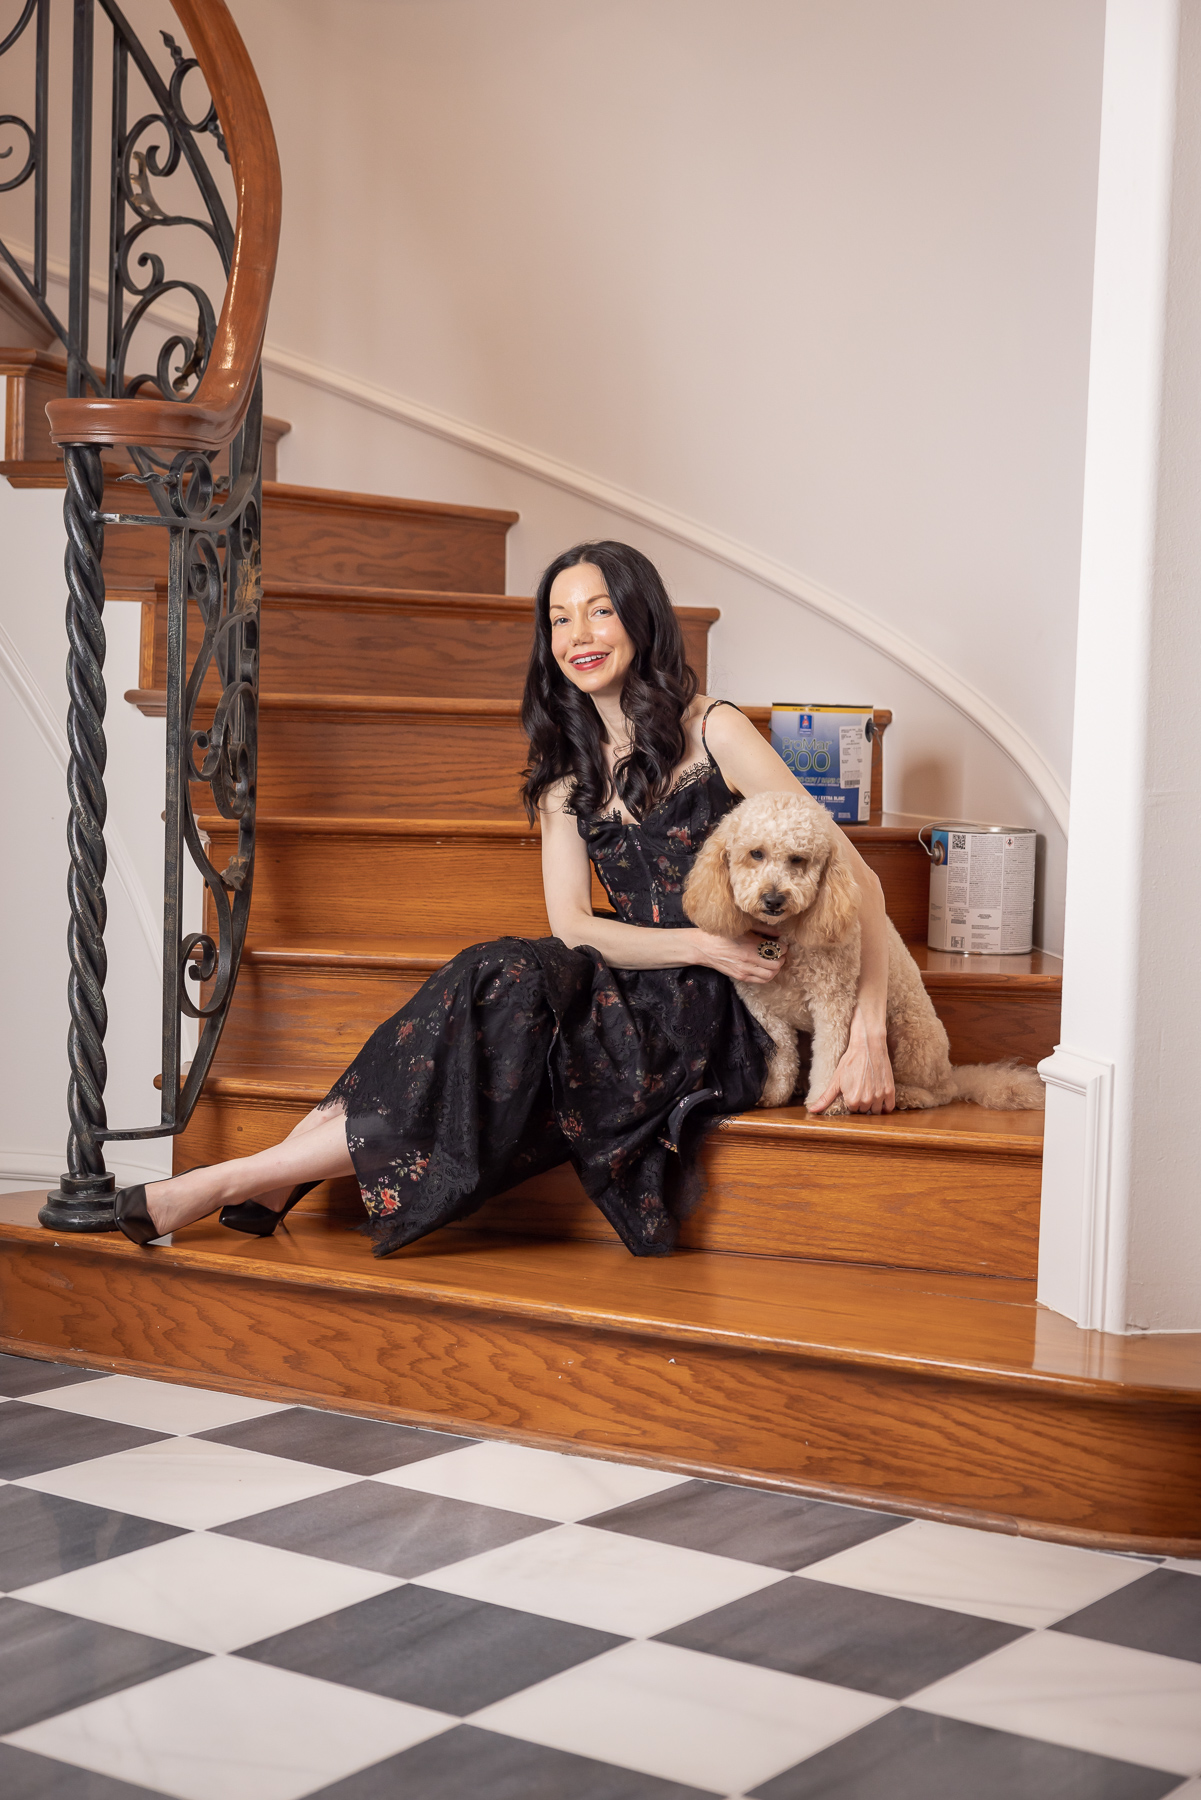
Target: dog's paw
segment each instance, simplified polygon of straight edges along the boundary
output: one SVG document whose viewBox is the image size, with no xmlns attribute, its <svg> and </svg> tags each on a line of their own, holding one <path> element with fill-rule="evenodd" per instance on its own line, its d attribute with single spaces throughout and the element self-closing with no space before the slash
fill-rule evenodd
<svg viewBox="0 0 1201 1800">
<path fill-rule="evenodd" d="M 849 1108 L 840 1094 L 831 1104 L 827 1106 L 819 1116 L 825 1118 L 849 1116 Z"/>
<path fill-rule="evenodd" d="M 792 1098 L 792 1082 L 768 1075 L 759 1102 L 759 1107 L 780 1107 L 788 1104 Z"/>
</svg>

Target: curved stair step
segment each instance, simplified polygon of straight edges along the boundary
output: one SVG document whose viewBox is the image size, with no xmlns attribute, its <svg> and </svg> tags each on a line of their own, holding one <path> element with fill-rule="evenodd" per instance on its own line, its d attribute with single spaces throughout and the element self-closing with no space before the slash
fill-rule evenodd
<svg viewBox="0 0 1201 1800">
<path fill-rule="evenodd" d="M 708 1195 L 683 1226 L 682 1243 L 698 1250 L 766 1258 L 827 1260 L 1025 1278 L 1036 1274 L 1043 1115 L 993 1112 L 959 1103 L 921 1113 L 828 1120 L 809 1116 L 800 1106 L 736 1116 L 708 1135 L 701 1153 Z M 177 1149 L 177 1169 L 249 1153 L 276 1142 L 324 1097 L 345 1063 L 214 1069 Z M 579 1241 L 614 1241 L 611 1229 L 587 1198 L 566 1164 L 487 1203 L 471 1218 L 470 1229 Z M 357 1190 L 349 1182 L 332 1199 L 361 1219 Z M 320 1190 L 308 1204 L 319 1209 L 330 1204 L 330 1192 Z"/>
<path fill-rule="evenodd" d="M 9 1349 L 396 1419 L 639 1460 L 701 1476 L 751 1480 L 822 1497 L 1110 1547 L 1195 1555 L 1201 1550 L 1201 1337 L 1116 1338 L 1080 1331 L 1037 1306 L 1030 1282 L 700 1255 L 638 1260 L 611 1246 L 446 1234 L 380 1262 L 342 1219 L 300 1211 L 269 1241 L 238 1237 L 207 1221 L 150 1252 L 114 1236 L 66 1238 L 36 1227 L 40 1193 L 0 1197 L 0 1293 Z"/>
</svg>

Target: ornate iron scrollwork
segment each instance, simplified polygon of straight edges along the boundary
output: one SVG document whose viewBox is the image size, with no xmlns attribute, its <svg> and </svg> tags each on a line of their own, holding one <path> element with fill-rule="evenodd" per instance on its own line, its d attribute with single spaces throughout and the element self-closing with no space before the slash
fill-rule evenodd
<svg viewBox="0 0 1201 1800">
<path fill-rule="evenodd" d="M 95 447 L 65 448 L 68 611 L 71 1008 L 68 1170 L 40 1217 L 59 1230 L 111 1230 L 112 1177 L 103 1166 L 106 1141 L 169 1136 L 186 1126 L 207 1073 L 232 999 L 245 938 L 253 878 L 261 571 L 261 378 L 243 426 L 230 447 L 228 470 L 218 479 L 209 454 L 128 447 L 134 470 L 121 480 L 141 485 L 153 511 L 107 511 L 104 465 Z M 211 154 L 229 160 L 212 96 L 189 112 L 183 93 L 202 81 L 197 63 L 168 31 L 159 33 L 172 65 L 162 73 L 114 0 L 72 0 L 71 250 L 66 324 L 52 298 L 47 266 L 48 118 L 51 0 L 26 0 L 0 43 L 0 58 L 34 38 L 32 121 L 13 111 L 0 117 L 0 195 L 28 191 L 33 213 L 25 253 L 0 236 L 0 259 L 68 350 L 68 393 L 190 400 L 203 376 L 216 333 L 216 308 L 192 266 L 170 275 L 166 247 L 186 233 L 215 259 L 215 272 L 227 277 L 235 238 Z M 168 536 L 168 677 L 161 1116 L 156 1125 L 111 1129 L 105 1113 L 105 711 L 102 549 L 105 523 L 133 524 Z M 88 356 L 93 145 L 107 154 L 110 194 L 104 367 Z M 93 128 L 96 17 L 111 26 L 111 110 L 107 130 Z M 237 848 L 223 869 L 216 868 L 197 820 L 197 798 L 238 828 Z M 184 932 L 184 875 L 189 858 L 206 886 L 204 929 Z M 182 1019 L 197 1021 L 200 1037 L 188 1069 L 182 1063 Z M 150 332 L 152 371 L 130 372 Z M 174 322 L 181 299 L 195 315 L 195 325 Z M 146 96 L 131 108 L 136 83 Z"/>
</svg>

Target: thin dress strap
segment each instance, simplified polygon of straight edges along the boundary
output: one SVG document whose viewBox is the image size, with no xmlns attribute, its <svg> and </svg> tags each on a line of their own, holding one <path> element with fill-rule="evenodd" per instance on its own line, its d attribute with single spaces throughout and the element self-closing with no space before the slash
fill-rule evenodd
<svg viewBox="0 0 1201 1800">
<path fill-rule="evenodd" d="M 706 736 L 706 729 L 709 716 L 717 707 L 725 705 L 733 706 L 734 710 L 742 710 L 730 702 L 723 699 L 719 699 L 712 702 L 703 716 L 701 727 L 702 744 L 711 765 L 720 773 L 717 762 L 708 746 Z"/>
</svg>

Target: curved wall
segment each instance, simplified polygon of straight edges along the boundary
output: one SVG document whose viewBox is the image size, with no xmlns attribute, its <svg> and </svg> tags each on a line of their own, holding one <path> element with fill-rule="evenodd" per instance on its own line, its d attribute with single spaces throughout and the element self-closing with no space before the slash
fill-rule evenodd
<svg viewBox="0 0 1201 1800">
<path fill-rule="evenodd" d="M 1036 823 L 1047 835 L 1042 941 L 1058 944 L 1071 713 L 1099 108 L 1103 0 L 699 0 L 343 0 L 335 27 L 320 0 L 245 0 L 238 15 L 272 107 L 288 182 L 282 258 L 269 337 L 269 406 L 295 423 L 280 460 L 284 478 L 517 506 L 509 587 L 524 590 L 563 541 L 612 530 L 661 559 L 678 599 L 720 604 L 712 684 L 743 700 L 850 698 L 894 707 L 887 802 L 895 809 Z M 804 595 L 842 599 L 856 622 L 848 624 Z"/>
</svg>

